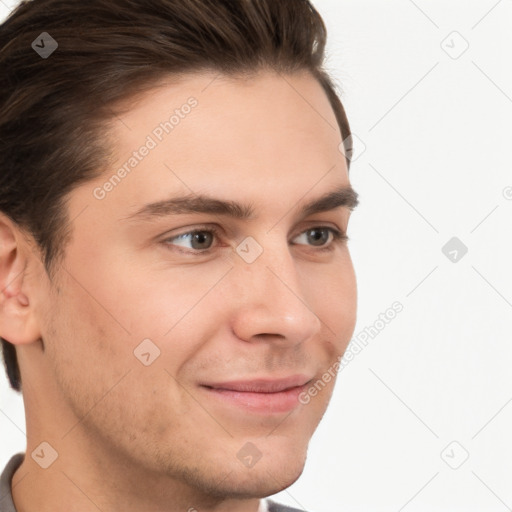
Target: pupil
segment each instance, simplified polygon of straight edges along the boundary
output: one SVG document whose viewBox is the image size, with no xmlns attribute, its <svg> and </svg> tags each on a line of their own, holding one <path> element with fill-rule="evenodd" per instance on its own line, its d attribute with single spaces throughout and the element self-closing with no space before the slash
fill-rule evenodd
<svg viewBox="0 0 512 512">
<path fill-rule="evenodd" d="M 195 233 L 193 237 L 192 244 L 196 249 L 201 249 L 208 248 L 211 244 L 211 234 L 204 232 L 198 232 L 200 233 Z M 207 247 L 203 247 L 203 246 L 206 242 Z"/>
<path fill-rule="evenodd" d="M 325 244 L 328 240 L 328 234 L 326 230 L 322 230 L 312 229 L 314 230 L 310 230 L 310 240 L 313 244 L 314 245 L 321 245 Z"/>
</svg>

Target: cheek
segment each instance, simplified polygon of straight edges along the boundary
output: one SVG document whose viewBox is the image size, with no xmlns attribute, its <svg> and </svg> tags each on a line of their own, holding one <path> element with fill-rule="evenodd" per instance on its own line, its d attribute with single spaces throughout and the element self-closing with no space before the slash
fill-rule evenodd
<svg viewBox="0 0 512 512">
<path fill-rule="evenodd" d="M 336 348 L 344 350 L 350 339 L 355 328 L 357 312 L 357 286 L 355 272 L 347 249 L 340 260 L 339 264 L 330 266 L 326 268 L 308 280 L 309 294 L 312 299 L 312 308 L 336 336 L 337 344 Z"/>
<path fill-rule="evenodd" d="M 168 347 L 159 340 L 155 340 L 161 349 L 161 356 L 149 366 L 145 366 L 134 356 L 134 349 L 143 339 L 133 333 L 127 334 L 98 301 L 71 281 L 66 283 L 58 300 L 54 303 L 52 314 L 47 325 L 47 354 L 61 397 L 77 418 L 87 418 L 89 428 L 103 425 L 110 432 L 133 436 L 149 427 L 144 423 L 148 417 L 154 418 L 154 429 L 163 429 L 170 413 L 169 403 L 180 404 L 179 389 L 174 389 L 172 379 L 166 371 L 167 367 L 173 373 L 172 364 L 178 365 L 187 355 L 180 355 L 173 351 L 171 360 Z M 122 322 L 119 310 L 112 307 L 111 311 Z M 133 410 L 139 411 L 135 418 Z M 126 301 L 130 302 L 131 297 L 125 297 Z M 87 415 L 93 409 L 95 414 Z M 148 327 L 140 332 L 148 332 Z M 130 427 L 120 427 L 129 423 Z"/>
<path fill-rule="evenodd" d="M 108 360 L 111 371 L 126 364 L 128 350 L 122 350 L 130 345 L 130 336 L 110 314 L 106 301 L 102 303 L 82 287 L 77 284 L 76 278 L 69 278 L 62 288 L 58 298 L 53 304 L 48 331 L 47 348 L 50 359 L 58 363 L 57 375 L 67 374 L 71 377 L 82 374 L 86 377 L 100 371 Z"/>
<path fill-rule="evenodd" d="M 356 322 L 357 312 L 357 287 L 355 275 L 352 269 L 340 275 L 337 291 L 332 291 L 332 297 L 337 297 L 336 304 L 332 299 L 330 307 L 331 314 L 335 320 L 336 332 L 339 332 L 345 343 L 344 348 L 350 339 L 354 331 Z"/>
<path fill-rule="evenodd" d="M 184 266 L 180 268 L 161 264 L 147 263 L 142 259 L 125 259 L 119 265 L 108 264 L 93 277 L 96 288 L 96 295 L 111 315 L 111 323 L 115 319 L 130 335 L 133 341 L 149 338 L 153 339 L 168 340 L 180 326 L 183 321 L 193 315 L 199 332 L 206 320 L 196 312 L 202 300 L 216 285 L 219 280 L 230 268 L 224 264 L 212 266 L 205 270 L 198 266 Z"/>
<path fill-rule="evenodd" d="M 122 302 L 116 286 L 105 271 L 101 261 L 91 260 L 88 265 L 84 262 L 68 257 L 64 264 L 66 270 L 59 274 L 59 291 L 52 296 L 51 307 L 47 315 L 43 337 L 47 359 L 56 382 L 68 405 L 73 408 L 77 416 L 81 417 L 98 402 L 105 393 L 132 367 L 135 360 L 133 350 L 136 340 L 127 329 L 127 323 L 116 307 Z"/>
</svg>

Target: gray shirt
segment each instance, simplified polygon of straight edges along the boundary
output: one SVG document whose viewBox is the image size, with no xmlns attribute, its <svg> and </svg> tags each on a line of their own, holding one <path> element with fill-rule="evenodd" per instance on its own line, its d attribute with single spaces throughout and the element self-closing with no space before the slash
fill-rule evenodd
<svg viewBox="0 0 512 512">
<path fill-rule="evenodd" d="M 20 452 L 11 457 L 11 458 L 4 469 L 0 477 L 0 512 L 17 512 L 14 505 L 11 488 L 11 481 L 14 473 L 24 460 L 24 453 Z M 284 506 L 270 500 L 267 500 L 268 510 L 270 512 L 305 512 L 297 509 Z"/>
</svg>

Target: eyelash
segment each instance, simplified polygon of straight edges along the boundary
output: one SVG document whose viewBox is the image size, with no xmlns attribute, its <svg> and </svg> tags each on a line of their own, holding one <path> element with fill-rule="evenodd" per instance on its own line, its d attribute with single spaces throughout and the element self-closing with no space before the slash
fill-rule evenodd
<svg viewBox="0 0 512 512">
<path fill-rule="evenodd" d="M 202 228 L 198 228 L 178 234 L 163 240 L 162 242 L 168 249 L 187 254 L 198 256 L 208 254 L 215 248 L 213 247 L 201 250 L 188 250 L 171 243 L 170 242 L 186 235 L 193 235 L 199 233 L 208 233 L 213 234 L 215 239 L 219 239 L 222 233 L 219 229 L 212 226 Z M 319 225 L 308 228 L 299 233 L 296 237 L 312 230 L 328 230 L 332 235 L 332 239 L 330 243 L 322 246 L 308 246 L 315 248 L 316 252 L 326 252 L 334 250 L 336 243 L 345 243 L 350 239 L 345 233 L 332 227 Z M 298 245 L 308 245 L 306 244 L 295 244 Z"/>
</svg>

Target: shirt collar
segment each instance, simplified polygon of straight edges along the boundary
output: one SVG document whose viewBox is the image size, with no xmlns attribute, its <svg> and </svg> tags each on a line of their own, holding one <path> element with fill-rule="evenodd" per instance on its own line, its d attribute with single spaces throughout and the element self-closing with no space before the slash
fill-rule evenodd
<svg viewBox="0 0 512 512">
<path fill-rule="evenodd" d="M 258 512 L 268 512 L 268 504 L 266 500 L 261 498 L 258 510 Z"/>
</svg>

